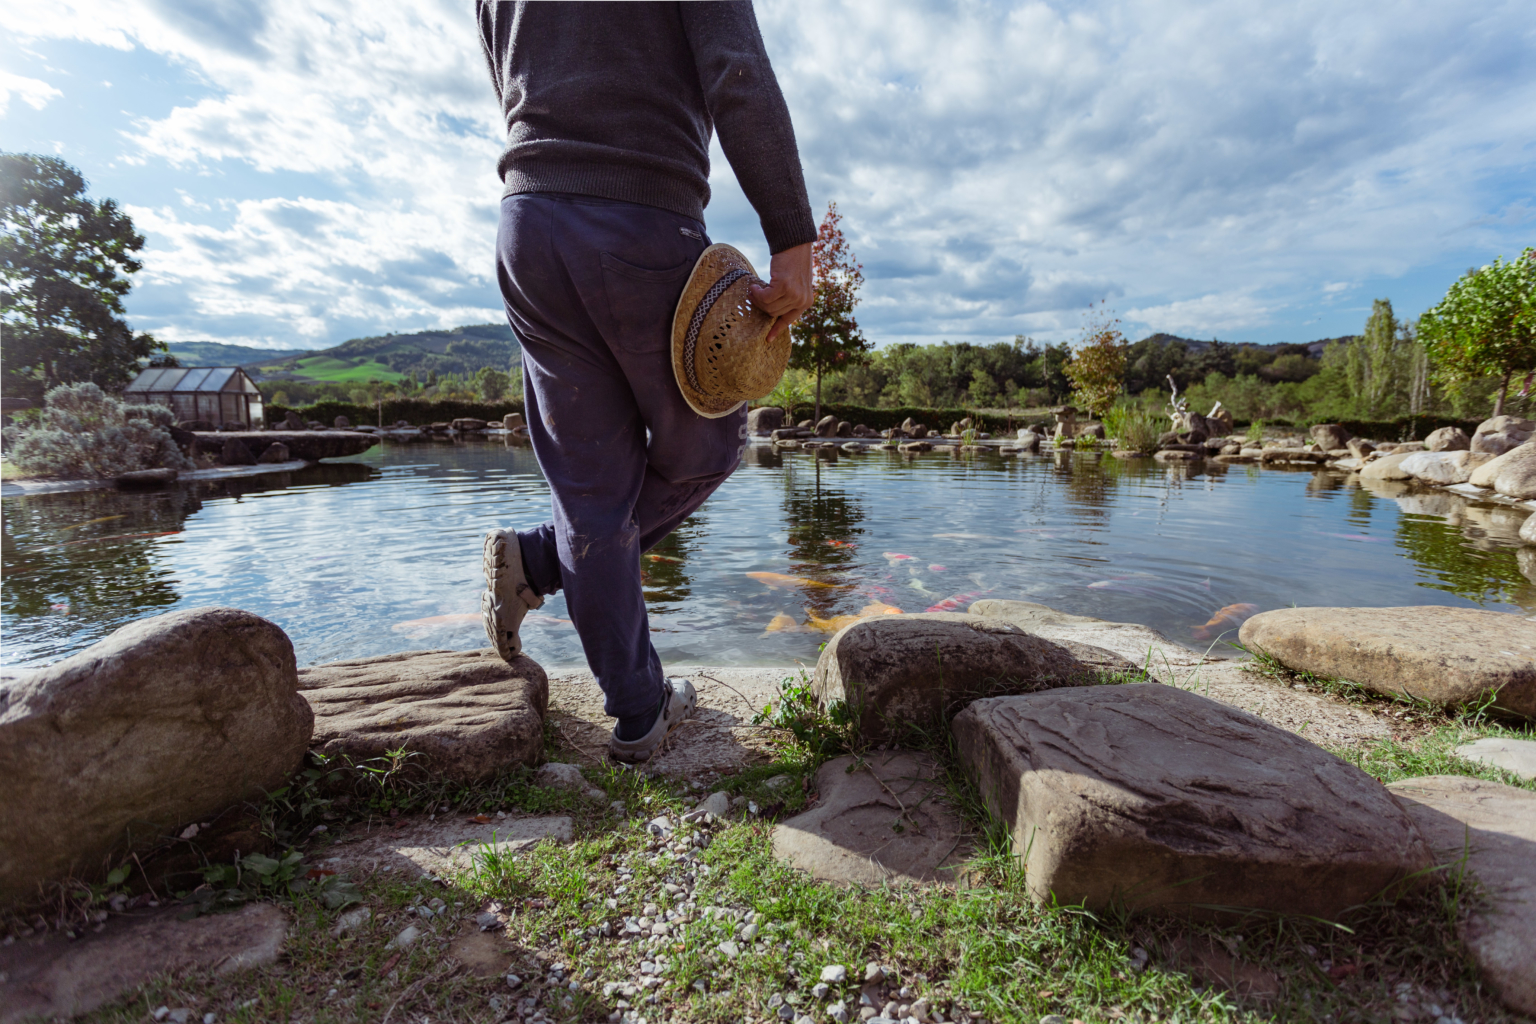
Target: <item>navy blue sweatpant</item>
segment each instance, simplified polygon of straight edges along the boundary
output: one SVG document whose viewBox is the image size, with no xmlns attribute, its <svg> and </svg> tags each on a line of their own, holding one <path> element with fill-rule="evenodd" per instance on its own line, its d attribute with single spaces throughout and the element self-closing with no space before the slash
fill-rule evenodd
<svg viewBox="0 0 1536 1024">
<path fill-rule="evenodd" d="M 699 416 L 685 403 L 674 380 L 670 356 L 671 323 L 680 293 L 698 256 L 708 244 L 702 222 L 650 206 L 565 194 L 534 193 L 503 198 L 498 237 L 498 279 L 511 325 L 521 344 L 527 414 L 532 445 L 552 492 L 553 520 L 519 535 L 528 581 L 543 596 L 563 589 L 569 612 L 612 717 L 638 716 L 657 704 L 662 686 L 661 664 L 650 638 L 640 578 L 640 555 L 667 536 L 713 492 L 738 465 L 746 442 L 745 410 L 715 420 Z"/>
</svg>

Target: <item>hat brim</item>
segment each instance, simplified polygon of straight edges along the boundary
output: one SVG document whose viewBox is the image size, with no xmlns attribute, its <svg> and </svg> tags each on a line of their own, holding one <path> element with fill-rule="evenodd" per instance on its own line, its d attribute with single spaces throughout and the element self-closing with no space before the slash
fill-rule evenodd
<svg viewBox="0 0 1536 1024">
<path fill-rule="evenodd" d="M 674 376 L 684 400 L 694 412 L 705 418 L 722 418 L 742 408 L 747 400 L 708 395 L 690 385 L 684 361 L 687 329 L 692 312 L 719 276 L 714 270 L 721 259 L 728 265 L 739 267 L 756 279 L 755 271 L 747 258 L 733 247 L 722 243 L 714 243 L 701 253 L 682 291 L 675 309 L 671 340 L 671 357 Z"/>
</svg>

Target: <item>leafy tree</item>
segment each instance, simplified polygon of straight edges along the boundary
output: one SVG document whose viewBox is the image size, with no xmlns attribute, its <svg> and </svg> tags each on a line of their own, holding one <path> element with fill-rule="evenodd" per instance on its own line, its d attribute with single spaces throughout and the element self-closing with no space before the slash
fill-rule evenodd
<svg viewBox="0 0 1536 1024">
<path fill-rule="evenodd" d="M 830 369 L 842 369 L 859 363 L 872 345 L 863 335 L 852 312 L 859 300 L 857 293 L 863 282 L 862 268 L 855 258 L 840 225 L 841 218 L 835 203 L 830 203 L 813 246 L 814 297 L 812 306 L 800 318 L 792 330 L 791 366 L 813 372 L 816 379 L 815 416 L 819 421 L 821 414 L 821 387 L 823 373 Z"/>
<path fill-rule="evenodd" d="M 85 195 L 86 185 L 79 171 L 58 158 L 0 152 L 0 331 L 4 337 L 4 386 L 7 393 L 37 399 L 60 383 L 89 381 L 109 390 L 120 388 L 134 376 L 144 359 L 165 348 L 147 333 L 134 333 L 123 319 L 122 299 L 131 288 L 129 277 L 143 266 L 135 256 L 145 241 L 113 200 L 93 201 Z"/>
<path fill-rule="evenodd" d="M 475 379 L 482 400 L 487 403 L 500 401 L 506 392 L 509 382 L 508 375 L 490 366 L 481 368 L 477 373 Z"/>
<path fill-rule="evenodd" d="M 1441 301 L 1420 317 L 1418 334 L 1434 365 L 1433 376 L 1455 394 L 1480 377 L 1492 375 L 1501 379 L 1492 414 L 1501 416 L 1511 376 L 1536 369 L 1536 249 L 1526 248 L 1520 257 L 1507 263 L 1501 258 L 1456 280 Z"/>
<path fill-rule="evenodd" d="M 1124 385 L 1127 346 L 1118 326 L 1120 322 L 1101 306 L 1096 310 L 1091 310 L 1084 328 L 1082 343 L 1064 371 L 1073 384 L 1074 400 L 1095 415 L 1101 415 L 1113 406 Z"/>
</svg>

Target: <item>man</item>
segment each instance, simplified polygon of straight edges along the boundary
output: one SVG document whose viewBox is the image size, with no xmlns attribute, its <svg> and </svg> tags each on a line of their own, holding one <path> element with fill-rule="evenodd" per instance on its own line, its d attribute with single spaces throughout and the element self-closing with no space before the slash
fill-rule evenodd
<svg viewBox="0 0 1536 1024">
<path fill-rule="evenodd" d="M 508 661 L 521 651 L 518 629 L 527 611 L 561 589 L 615 727 L 609 753 L 628 763 L 647 760 L 695 708 L 694 688 L 686 679 L 664 678 L 649 632 L 638 559 L 698 508 L 737 466 L 745 443 L 745 409 L 717 418 L 702 418 L 685 402 L 673 377 L 669 349 L 673 312 L 694 263 L 709 244 L 701 216 L 709 198 L 709 141 L 713 129 L 760 221 L 772 255 L 769 283 L 752 288 L 752 300 L 783 332 L 812 302 L 810 245 L 816 236 L 790 120 L 749 3 L 481 3 L 476 8 L 482 45 L 506 123 L 508 143 L 497 165 L 504 186 L 498 238 L 498 279 L 510 323 L 521 343 L 531 444 L 552 490 L 553 520 L 528 531 L 490 531 L 483 546 L 487 587 L 481 606 L 489 637 Z"/>
</svg>

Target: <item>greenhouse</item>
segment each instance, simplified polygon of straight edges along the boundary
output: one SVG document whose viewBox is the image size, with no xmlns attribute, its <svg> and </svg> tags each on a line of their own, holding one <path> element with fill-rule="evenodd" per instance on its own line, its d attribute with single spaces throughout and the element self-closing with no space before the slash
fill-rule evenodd
<svg viewBox="0 0 1536 1024">
<path fill-rule="evenodd" d="M 227 423 L 238 424 L 247 429 L 263 429 L 263 400 L 260 392 L 249 376 L 238 367 L 154 367 L 145 370 L 123 390 L 124 400 L 167 405 L 172 409 L 178 421 L 202 421 L 216 425 Z"/>
</svg>

